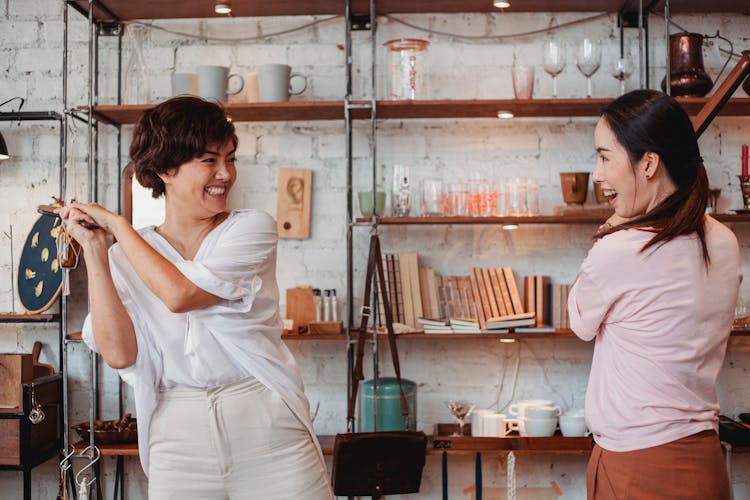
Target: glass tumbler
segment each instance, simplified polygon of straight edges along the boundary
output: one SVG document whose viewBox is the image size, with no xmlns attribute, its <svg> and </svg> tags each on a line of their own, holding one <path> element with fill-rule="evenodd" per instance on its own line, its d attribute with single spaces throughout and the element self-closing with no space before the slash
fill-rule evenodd
<svg viewBox="0 0 750 500">
<path fill-rule="evenodd" d="M 391 197 L 392 215 L 396 217 L 405 217 L 409 216 L 411 209 L 411 189 L 409 173 L 409 166 L 395 163 L 393 173 Z"/>
<path fill-rule="evenodd" d="M 526 180 L 520 177 L 516 177 L 509 181 L 508 188 L 508 211 L 507 215 L 514 216 L 523 216 L 527 215 L 528 211 L 527 203 Z"/>
<path fill-rule="evenodd" d="M 467 216 L 468 214 L 467 205 L 468 189 L 465 183 L 452 183 L 447 186 L 448 205 L 449 209 L 447 213 L 454 216 Z"/>
<path fill-rule="evenodd" d="M 429 41 L 421 39 L 407 38 L 400 38 L 387 41 L 384 45 L 389 49 L 389 98 L 396 100 L 411 100 L 424 97 L 426 76 L 426 71 L 424 61 L 425 52 L 429 45 Z"/>
<path fill-rule="evenodd" d="M 435 178 L 427 178 L 422 181 L 422 215 L 425 217 L 443 216 L 444 214 L 442 210 L 443 190 L 442 180 Z"/>
</svg>

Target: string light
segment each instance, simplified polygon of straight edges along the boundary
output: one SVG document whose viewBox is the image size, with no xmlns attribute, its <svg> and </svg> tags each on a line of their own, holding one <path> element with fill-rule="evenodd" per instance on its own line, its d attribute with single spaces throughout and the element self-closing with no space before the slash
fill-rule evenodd
<svg viewBox="0 0 750 500">
<path fill-rule="evenodd" d="M 501 9 L 509 8 L 511 4 L 507 1 L 495 0 L 493 2 L 494 7 Z"/>
</svg>

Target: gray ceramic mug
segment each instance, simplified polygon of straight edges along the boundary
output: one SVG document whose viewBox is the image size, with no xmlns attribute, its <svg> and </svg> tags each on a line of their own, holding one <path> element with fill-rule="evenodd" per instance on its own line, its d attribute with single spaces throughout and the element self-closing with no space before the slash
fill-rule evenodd
<svg viewBox="0 0 750 500">
<path fill-rule="evenodd" d="M 244 87 L 244 80 L 242 76 L 238 74 L 229 74 L 229 67 L 208 65 L 197 67 L 198 83 L 198 94 L 204 99 L 215 102 L 226 102 L 228 95 L 236 94 L 242 91 Z M 239 87 L 235 90 L 228 90 L 229 81 L 235 77 L 239 82 Z"/>
<path fill-rule="evenodd" d="M 262 102 L 284 102 L 288 101 L 291 95 L 298 95 L 305 91 L 307 84 L 307 77 L 303 74 L 291 72 L 291 67 L 283 64 L 266 64 L 258 67 L 258 82 L 259 100 Z M 293 90 L 291 80 L 296 77 L 302 79 L 304 83 L 301 89 L 297 90 Z"/>
</svg>

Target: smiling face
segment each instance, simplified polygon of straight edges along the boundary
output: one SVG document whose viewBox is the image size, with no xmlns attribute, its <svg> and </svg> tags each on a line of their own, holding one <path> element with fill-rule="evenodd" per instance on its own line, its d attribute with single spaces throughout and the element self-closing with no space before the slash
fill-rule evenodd
<svg viewBox="0 0 750 500">
<path fill-rule="evenodd" d="M 236 178 L 235 154 L 236 148 L 231 140 L 222 145 L 209 145 L 204 152 L 197 157 L 181 165 L 177 168 L 160 175 L 165 185 L 166 191 L 167 210 L 175 210 L 184 215 L 189 215 L 199 218 L 212 217 L 227 210 L 227 198 Z"/>
<path fill-rule="evenodd" d="M 653 177 L 658 170 L 661 175 L 665 169 L 658 169 L 659 157 L 651 153 L 647 153 L 636 163 L 632 164 L 627 151 L 617 138 L 605 119 L 600 119 L 595 130 L 595 144 L 598 155 L 597 163 L 593 175 L 593 181 L 599 184 L 603 192 L 609 199 L 609 203 L 614 209 L 616 214 L 625 218 L 631 218 L 641 216 L 654 207 L 662 198 L 657 195 L 659 191 L 658 186 L 660 177 Z"/>
</svg>

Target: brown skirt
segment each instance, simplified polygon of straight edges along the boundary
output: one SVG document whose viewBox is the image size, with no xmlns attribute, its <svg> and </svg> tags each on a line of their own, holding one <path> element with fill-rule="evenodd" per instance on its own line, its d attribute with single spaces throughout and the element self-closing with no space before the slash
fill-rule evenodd
<svg viewBox="0 0 750 500">
<path fill-rule="evenodd" d="M 616 452 L 605 450 L 595 445 L 587 469 L 587 499 L 592 500 L 663 500 L 667 499 L 726 500 L 730 499 L 730 486 L 721 446 L 717 435 L 714 431 L 708 430 L 662 445 L 628 452 Z"/>
</svg>

